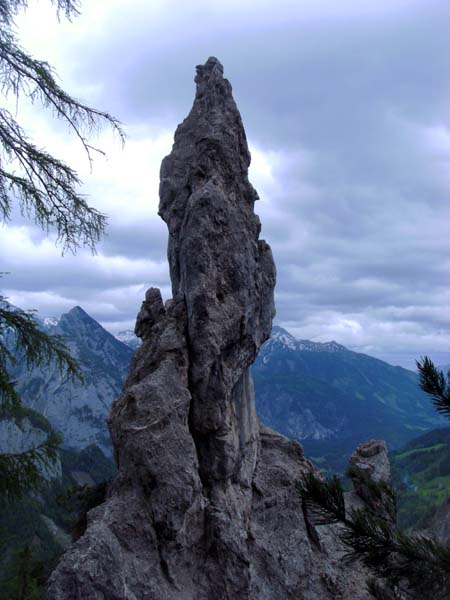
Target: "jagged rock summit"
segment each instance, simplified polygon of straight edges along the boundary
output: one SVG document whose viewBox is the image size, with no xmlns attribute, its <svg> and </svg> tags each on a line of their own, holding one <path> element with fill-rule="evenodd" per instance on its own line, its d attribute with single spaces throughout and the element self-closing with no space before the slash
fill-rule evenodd
<svg viewBox="0 0 450 600">
<path fill-rule="evenodd" d="M 122 395 L 114 402 L 109 420 L 118 472 L 104 503 L 89 512 L 87 532 L 68 551 L 50 579 L 49 600 L 115 600 L 300 599 L 363 598 L 363 583 L 357 569 L 346 571 L 336 563 L 339 550 L 329 530 L 325 551 L 310 523 L 307 527 L 295 484 L 302 474 L 315 469 L 303 456 L 302 446 L 260 426 L 256 413 L 250 368 L 262 343 L 269 337 L 274 311 L 275 268 L 269 246 L 259 238 L 260 222 L 253 209 L 257 194 L 247 179 L 250 157 L 242 122 L 220 62 L 213 57 L 197 69 L 197 90 L 192 110 L 176 132 L 172 153 L 161 163 L 160 212 L 169 229 L 168 257 L 174 297 L 164 305 L 159 290 L 149 288 L 136 322 L 136 333 L 141 339 Z"/>
</svg>

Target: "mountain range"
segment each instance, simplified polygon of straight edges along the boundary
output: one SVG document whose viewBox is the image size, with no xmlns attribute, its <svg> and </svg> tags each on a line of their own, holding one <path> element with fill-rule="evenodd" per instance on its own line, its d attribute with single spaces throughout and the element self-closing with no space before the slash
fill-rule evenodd
<svg viewBox="0 0 450 600">
<path fill-rule="evenodd" d="M 112 402 L 120 393 L 128 371 L 133 353 L 132 349 L 117 339 L 107 331 L 81 308 L 77 306 L 59 318 L 45 318 L 40 320 L 40 325 L 45 332 L 63 337 L 72 355 L 79 361 L 84 381 L 73 381 L 60 371 L 57 364 L 53 363 L 44 369 L 36 368 L 29 371 L 24 361 L 19 360 L 13 371 L 19 393 L 25 405 L 46 417 L 54 429 L 61 433 L 66 447 L 81 449 L 93 443 L 97 444 L 106 454 L 111 455 L 112 449 L 106 422 Z"/>
<path fill-rule="evenodd" d="M 287 436 L 301 441 L 307 454 L 324 467 L 339 471 L 356 445 L 373 437 L 385 439 L 391 449 L 399 447 L 414 437 L 435 427 L 447 424 L 436 413 L 428 397 L 418 386 L 418 376 L 413 372 L 364 354 L 354 352 L 335 342 L 319 343 L 296 339 L 284 329 L 274 326 L 270 339 L 262 348 L 253 368 L 258 414 L 264 423 Z"/>
<path fill-rule="evenodd" d="M 386 440 L 391 449 L 397 448 L 416 436 L 445 423 L 436 413 L 426 395 L 419 389 L 417 374 L 400 367 L 395 367 L 373 357 L 351 351 L 336 342 L 318 343 L 307 340 L 298 340 L 284 329 L 274 326 L 270 339 L 262 348 L 253 367 L 257 411 L 263 423 L 303 444 L 307 453 L 322 467 L 339 470 L 356 445 L 372 437 L 380 437 Z M 41 326 L 46 332 L 63 336 L 75 358 L 79 359 L 85 383 L 70 380 L 59 372 L 56 365 L 28 372 L 23 363 L 16 367 L 14 376 L 25 405 L 44 415 L 55 429 L 62 433 L 65 447 L 79 450 L 95 442 L 106 454 L 111 455 L 111 445 L 106 423 L 112 401 L 120 394 L 134 351 L 141 341 L 130 331 L 122 331 L 116 338 L 78 306 L 58 318 L 41 318 Z"/>
<path fill-rule="evenodd" d="M 429 430 L 438 425 L 449 424 L 437 416 L 427 396 L 419 389 L 417 374 L 366 355 L 353 352 L 336 342 L 322 343 L 296 339 L 284 329 L 274 326 L 271 337 L 262 348 L 253 368 L 257 410 L 263 423 L 302 443 L 308 456 L 321 467 L 331 472 L 342 471 L 349 455 L 359 443 L 373 437 L 385 438 L 392 450 L 407 442 L 407 446 L 391 454 L 397 488 L 400 492 L 399 515 L 402 524 L 434 527 L 435 520 L 448 522 L 449 510 L 443 499 L 448 496 L 450 469 L 448 462 L 448 429 Z M 53 472 L 48 474 L 51 484 L 47 491 L 27 497 L 13 510 L 4 510 L 0 516 L 1 542 L 4 557 L 0 561 L 0 594 L 17 590 L 18 557 L 25 541 L 32 546 L 34 559 L 48 575 L 68 541 L 74 518 L 70 508 L 61 507 L 59 497 L 73 495 L 73 486 L 92 486 L 112 476 L 111 444 L 106 423 L 112 401 L 120 394 L 134 351 L 141 344 L 131 331 L 120 332 L 118 340 L 78 306 L 58 318 L 40 319 L 40 326 L 48 333 L 62 335 L 83 370 L 84 383 L 68 380 L 55 365 L 29 372 L 20 362 L 13 372 L 19 391 L 28 409 L 27 417 L 20 424 L 0 418 L 0 451 L 23 450 L 40 441 L 54 428 L 63 434 L 64 444 Z M 423 432 L 428 432 L 417 439 L 411 439 Z"/>
</svg>

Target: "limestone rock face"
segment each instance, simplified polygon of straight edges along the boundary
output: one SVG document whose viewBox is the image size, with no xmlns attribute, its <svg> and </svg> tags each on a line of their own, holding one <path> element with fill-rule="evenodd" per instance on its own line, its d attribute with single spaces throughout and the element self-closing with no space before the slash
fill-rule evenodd
<svg viewBox="0 0 450 600">
<path fill-rule="evenodd" d="M 295 483 L 304 473 L 315 470 L 298 444 L 260 426 L 255 411 L 253 384 L 249 368 L 270 332 L 274 310 L 275 269 L 269 245 L 259 239 L 260 223 L 253 210 L 257 195 L 247 178 L 250 156 L 241 119 L 220 62 L 213 57 L 197 69 L 195 99 L 191 112 L 177 130 L 171 154 L 165 158 L 161 166 L 160 213 L 169 229 L 168 257 L 174 297 L 164 305 L 159 290 L 150 288 L 138 316 L 135 332 L 143 340 L 135 355 L 123 393 L 115 402 L 108 420 L 119 472 L 103 504 L 89 512 L 87 532 L 68 551 L 51 577 L 49 600 L 205 600 L 212 599 L 231 600 L 364 598 L 364 575 L 357 569 L 346 570 L 336 559 L 341 550 L 332 531 L 324 532 L 326 543 L 321 543 L 316 530 L 307 524 Z"/>
<path fill-rule="evenodd" d="M 353 469 L 354 473 L 357 479 L 358 470 L 362 477 L 366 476 L 367 478 L 372 480 L 377 483 L 384 481 L 387 485 L 391 485 L 391 469 L 388 456 L 387 446 L 384 440 L 373 440 L 373 439 L 360 445 L 354 452 L 350 458 L 350 465 Z"/>
<path fill-rule="evenodd" d="M 347 494 L 347 503 L 355 508 L 368 508 L 376 514 L 390 522 L 395 526 L 397 517 L 395 504 L 392 493 L 392 477 L 386 441 L 372 439 L 359 446 L 350 457 L 348 470 L 353 486 L 353 490 Z M 372 484 L 376 484 L 375 489 Z"/>
</svg>

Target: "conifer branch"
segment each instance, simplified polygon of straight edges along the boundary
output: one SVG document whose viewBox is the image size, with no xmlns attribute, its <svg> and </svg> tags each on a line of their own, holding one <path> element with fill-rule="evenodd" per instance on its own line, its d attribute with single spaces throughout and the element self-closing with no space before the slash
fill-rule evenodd
<svg viewBox="0 0 450 600">
<path fill-rule="evenodd" d="M 20 10 L 25 10 L 28 6 L 28 0 L 0 0 L 0 21 L 3 21 L 6 25 L 10 26 L 13 24 L 13 20 Z M 56 5 L 58 19 L 62 12 L 66 18 L 70 20 L 72 16 L 79 16 L 79 7 L 80 3 L 79 0 L 51 0 L 51 4 Z"/>
<path fill-rule="evenodd" d="M 82 373 L 78 364 L 66 348 L 62 337 L 49 335 L 41 330 L 31 311 L 26 312 L 11 306 L 0 294 L 0 420 L 14 420 L 19 427 L 28 413 L 22 407 L 20 397 L 15 388 L 15 383 L 10 377 L 8 368 L 16 363 L 18 359 L 24 360 L 29 368 L 46 366 L 54 360 L 60 371 L 65 371 L 70 378 L 82 380 Z M 57 448 L 61 441 L 60 436 L 51 431 L 46 440 L 37 446 L 20 453 L 0 453 L 0 498 L 10 500 L 16 499 L 26 491 L 36 489 L 42 482 L 44 471 L 56 462 L 57 456 Z"/>
<path fill-rule="evenodd" d="M 93 252 L 106 227 L 106 216 L 89 206 L 78 190 L 81 183 L 77 174 L 69 165 L 32 143 L 17 121 L 6 108 L 0 108 L 0 222 L 8 220 L 12 212 L 13 204 L 17 202 L 22 214 L 30 218 L 45 231 L 55 230 L 63 251 L 74 251 L 81 246 L 88 246 Z M 106 112 L 95 109 L 72 97 L 59 86 L 53 69 L 47 62 L 34 58 L 21 47 L 15 34 L 15 18 L 20 11 L 28 8 L 28 0 L 0 0 L 0 90 L 4 97 L 12 96 L 17 100 L 23 96 L 32 103 L 37 102 L 68 124 L 86 152 L 90 165 L 93 153 L 104 153 L 89 142 L 88 137 L 96 133 L 102 124 L 108 124 L 123 143 L 124 135 L 119 121 Z M 29 369 L 47 365 L 54 361 L 59 369 L 67 372 L 69 377 L 82 379 L 80 368 L 65 346 L 62 337 L 48 335 L 39 328 L 32 311 L 25 311 L 14 308 L 0 294 L 0 418 L 17 418 L 24 409 L 8 370 L 19 360 L 25 361 Z M 43 443 L 25 452 L 14 454 L 0 454 L 0 496 L 16 497 L 42 480 L 42 469 L 55 459 L 59 438 L 52 432 Z M 68 19 L 79 14 L 79 0 L 50 0 L 56 8 L 58 19 L 62 15 Z"/>
<path fill-rule="evenodd" d="M 0 498 L 4 501 L 12 501 L 18 498 L 27 492 L 39 489 L 43 482 L 43 472 L 52 468 L 55 464 L 58 458 L 58 448 L 61 442 L 60 436 L 52 432 L 43 442 L 33 447 L 26 451 L 18 453 L 0 453 Z"/>
<path fill-rule="evenodd" d="M 436 599 L 447 598 L 450 587 L 450 541 L 446 544 L 442 544 L 429 537 L 417 534 L 409 535 L 396 529 L 391 520 L 377 514 L 369 509 L 351 509 L 346 512 L 343 488 L 335 476 L 330 480 L 321 480 L 310 473 L 297 485 L 303 502 L 311 511 L 312 520 L 316 525 L 341 524 L 338 534 L 341 540 L 348 550 L 344 557 L 347 562 L 361 561 L 376 577 L 384 579 L 394 597 L 423 598 L 423 594 Z M 373 581 L 368 587 L 376 585 Z M 379 492 L 384 493 L 381 485 Z M 404 595 L 395 596 L 397 592 Z"/>
<path fill-rule="evenodd" d="M 41 330 L 31 311 L 26 312 L 11 306 L 6 301 L 4 297 L 0 295 L 0 406 L 7 407 L 20 405 L 19 397 L 8 374 L 8 365 L 15 365 L 19 351 L 27 365 L 28 369 L 35 367 L 44 367 L 55 361 L 58 370 L 66 372 L 69 378 L 83 380 L 82 373 L 78 364 L 67 349 L 61 336 L 50 335 Z"/>
<path fill-rule="evenodd" d="M 7 110 L 2 108 L 0 112 L 0 221 L 10 218 L 12 203 L 17 201 L 23 214 L 31 218 L 44 230 L 55 228 L 64 252 L 68 250 L 73 252 L 82 245 L 90 247 L 93 252 L 105 229 L 107 217 L 87 204 L 86 198 L 77 191 L 81 183 L 76 172 L 63 161 L 34 145 L 27 137 L 25 132 Z M 38 102 L 45 108 L 50 109 L 56 117 L 66 122 L 75 134 L 85 151 L 91 166 L 93 153 L 105 154 L 101 149 L 92 145 L 87 138 L 99 131 L 100 124 L 108 124 L 123 144 L 125 136 L 119 121 L 107 112 L 95 109 L 72 97 L 59 86 L 53 69 L 47 62 L 36 59 L 21 48 L 13 31 L 14 17 L 19 10 L 28 8 L 28 0 L 0 0 L 0 89 L 4 96 L 25 97 L 33 103 Z M 54 0 L 59 16 L 62 12 L 67 18 L 78 15 L 79 0 Z"/>
<path fill-rule="evenodd" d="M 312 473 L 307 473 L 302 481 L 297 483 L 297 488 L 308 511 L 312 514 L 313 518 L 314 524 L 321 525 L 332 524 L 342 522 L 346 522 L 346 513 L 344 497 L 341 483 L 338 477 L 334 476 L 328 480 L 321 480 Z"/>
<path fill-rule="evenodd" d="M 421 389 L 432 397 L 433 404 L 438 412 L 450 418 L 450 369 L 447 373 L 447 379 L 443 372 L 437 369 L 431 359 L 426 356 L 416 363 L 419 373 Z"/>
</svg>

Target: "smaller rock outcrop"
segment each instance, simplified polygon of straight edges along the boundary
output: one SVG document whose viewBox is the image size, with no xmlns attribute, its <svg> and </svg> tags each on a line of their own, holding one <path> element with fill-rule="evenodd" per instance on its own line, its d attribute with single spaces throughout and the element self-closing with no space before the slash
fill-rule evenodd
<svg viewBox="0 0 450 600">
<path fill-rule="evenodd" d="M 387 520 L 395 526 L 396 522 L 396 507 L 392 487 L 392 477 L 386 442 L 382 440 L 373 439 L 360 445 L 353 453 L 350 458 L 348 472 L 353 484 L 353 491 L 347 494 L 347 501 L 354 508 L 368 508 L 378 516 Z"/>
<path fill-rule="evenodd" d="M 373 439 L 360 445 L 351 456 L 349 463 L 352 473 L 352 478 L 356 492 L 364 498 L 364 482 L 371 481 L 377 483 L 383 482 L 390 486 L 392 482 L 391 470 L 386 443 L 384 440 L 373 440 Z"/>
</svg>

